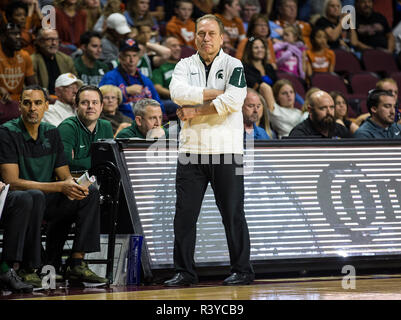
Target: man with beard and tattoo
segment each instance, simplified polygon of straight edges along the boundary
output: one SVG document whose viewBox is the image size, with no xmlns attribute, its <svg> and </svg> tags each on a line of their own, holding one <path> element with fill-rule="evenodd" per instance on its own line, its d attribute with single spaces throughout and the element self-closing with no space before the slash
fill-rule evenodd
<svg viewBox="0 0 401 320">
<path fill-rule="evenodd" d="M 364 123 L 359 128 L 355 133 L 354 137 L 360 139 L 401 139 L 401 127 L 398 123 L 394 122 L 396 107 L 396 98 L 391 91 L 376 89 L 371 91 L 370 90 L 367 101 L 367 105 L 370 115 Z"/>
<path fill-rule="evenodd" d="M 349 130 L 335 121 L 335 107 L 334 102 L 330 95 L 326 92 L 319 90 L 311 95 L 308 106 L 309 117 L 301 123 L 294 127 L 288 136 L 297 138 L 301 137 L 328 138 L 336 139 L 341 138 L 352 138 L 352 135 Z"/>
</svg>

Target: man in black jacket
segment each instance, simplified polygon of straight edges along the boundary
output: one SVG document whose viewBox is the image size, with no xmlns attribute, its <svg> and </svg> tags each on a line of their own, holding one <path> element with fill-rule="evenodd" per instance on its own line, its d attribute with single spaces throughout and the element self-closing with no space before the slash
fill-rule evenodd
<svg viewBox="0 0 401 320">
<path fill-rule="evenodd" d="M 335 119 L 335 108 L 334 101 L 328 93 L 320 90 L 311 95 L 308 106 L 309 116 L 306 120 L 299 124 L 290 132 L 289 137 L 302 137 L 325 138 L 332 138 L 336 139 L 341 138 L 351 138 L 352 135 L 347 128 L 337 123 Z"/>
</svg>

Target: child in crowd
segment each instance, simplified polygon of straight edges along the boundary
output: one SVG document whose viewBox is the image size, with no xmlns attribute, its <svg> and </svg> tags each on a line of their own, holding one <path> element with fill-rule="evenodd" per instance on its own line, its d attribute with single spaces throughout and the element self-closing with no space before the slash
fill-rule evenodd
<svg viewBox="0 0 401 320">
<path fill-rule="evenodd" d="M 283 29 L 283 41 L 276 42 L 273 47 L 276 55 L 276 63 L 278 70 L 294 74 L 294 75 L 303 79 L 305 78 L 306 60 L 306 47 L 302 39 L 301 33 L 298 27 L 290 25 Z"/>
<path fill-rule="evenodd" d="M 334 51 L 328 48 L 327 39 L 327 35 L 324 30 L 319 28 L 312 29 L 311 38 L 312 49 L 306 51 L 307 59 L 307 76 L 310 77 L 313 73 L 318 72 L 334 72 L 335 62 L 335 55 Z"/>
<path fill-rule="evenodd" d="M 166 32 L 167 36 L 174 36 L 180 41 L 180 45 L 188 46 L 196 49 L 195 42 L 195 22 L 191 18 L 193 10 L 193 3 L 189 0 L 180 0 L 176 1 L 175 14 L 168 22 L 166 26 Z"/>
<path fill-rule="evenodd" d="M 21 1 L 13 1 L 10 5 L 6 7 L 6 11 L 5 11 L 7 22 L 15 24 L 19 26 L 21 32 L 22 44 L 22 48 L 28 52 L 29 54 L 33 54 L 35 52 L 34 43 L 34 37 L 31 30 L 26 29 L 28 13 L 28 5 Z"/>
</svg>

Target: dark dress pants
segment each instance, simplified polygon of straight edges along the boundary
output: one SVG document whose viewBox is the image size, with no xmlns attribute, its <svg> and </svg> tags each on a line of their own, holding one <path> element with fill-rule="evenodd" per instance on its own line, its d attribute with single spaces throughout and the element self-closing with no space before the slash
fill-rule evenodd
<svg viewBox="0 0 401 320">
<path fill-rule="evenodd" d="M 41 266 L 41 227 L 46 203 L 44 193 L 38 190 L 27 190 L 25 191 L 10 191 L 8 192 L 0 224 L 4 230 L 3 239 L 3 245 L 2 260 L 9 262 L 21 262 L 23 267 L 38 268 Z"/>
<path fill-rule="evenodd" d="M 52 193 L 46 195 L 46 201 L 47 205 L 44 218 L 47 223 L 47 233 L 46 244 L 47 264 L 55 265 L 56 269 L 60 266 L 64 244 L 67 239 L 68 235 L 71 230 L 71 225 L 75 222 L 75 234 L 73 243 L 72 252 L 96 252 L 100 250 L 100 211 L 99 192 L 94 186 L 89 186 L 89 194 L 84 200 L 69 200 L 63 193 Z"/>
<path fill-rule="evenodd" d="M 180 154 L 177 166 L 176 183 L 176 211 L 174 221 L 174 232 L 175 236 L 174 247 L 174 261 L 176 272 L 183 272 L 193 279 L 197 279 L 194 258 L 196 235 L 196 226 L 205 192 L 210 181 L 214 194 L 216 203 L 221 215 L 226 235 L 230 258 L 231 272 L 253 273 L 253 269 L 250 263 L 250 238 L 244 211 L 244 178 L 242 174 L 237 174 L 236 170 L 242 168 L 242 156 L 240 163 L 236 163 L 233 155 L 227 155 L 231 160 L 231 164 L 224 164 L 225 155 L 217 155 L 213 156 L 220 164 L 213 164 L 212 155 L 202 156 L 203 160 L 209 159 L 201 163 L 201 156 Z M 183 164 L 182 158 L 187 158 L 198 159 L 197 164 L 190 163 Z M 201 164 L 206 161 L 209 164 Z M 238 155 L 234 156 L 238 160 Z"/>
</svg>

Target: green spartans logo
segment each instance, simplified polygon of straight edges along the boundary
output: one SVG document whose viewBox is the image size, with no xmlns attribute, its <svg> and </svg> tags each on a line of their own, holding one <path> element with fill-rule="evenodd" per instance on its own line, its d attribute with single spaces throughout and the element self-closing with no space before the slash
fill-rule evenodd
<svg viewBox="0 0 401 320">
<path fill-rule="evenodd" d="M 223 69 L 220 69 L 216 74 L 216 79 L 223 79 Z"/>
<path fill-rule="evenodd" d="M 246 85 L 245 77 L 244 72 L 242 67 L 238 67 L 234 69 L 230 79 L 229 84 L 230 84 L 236 87 L 241 88 L 245 87 Z"/>
</svg>

